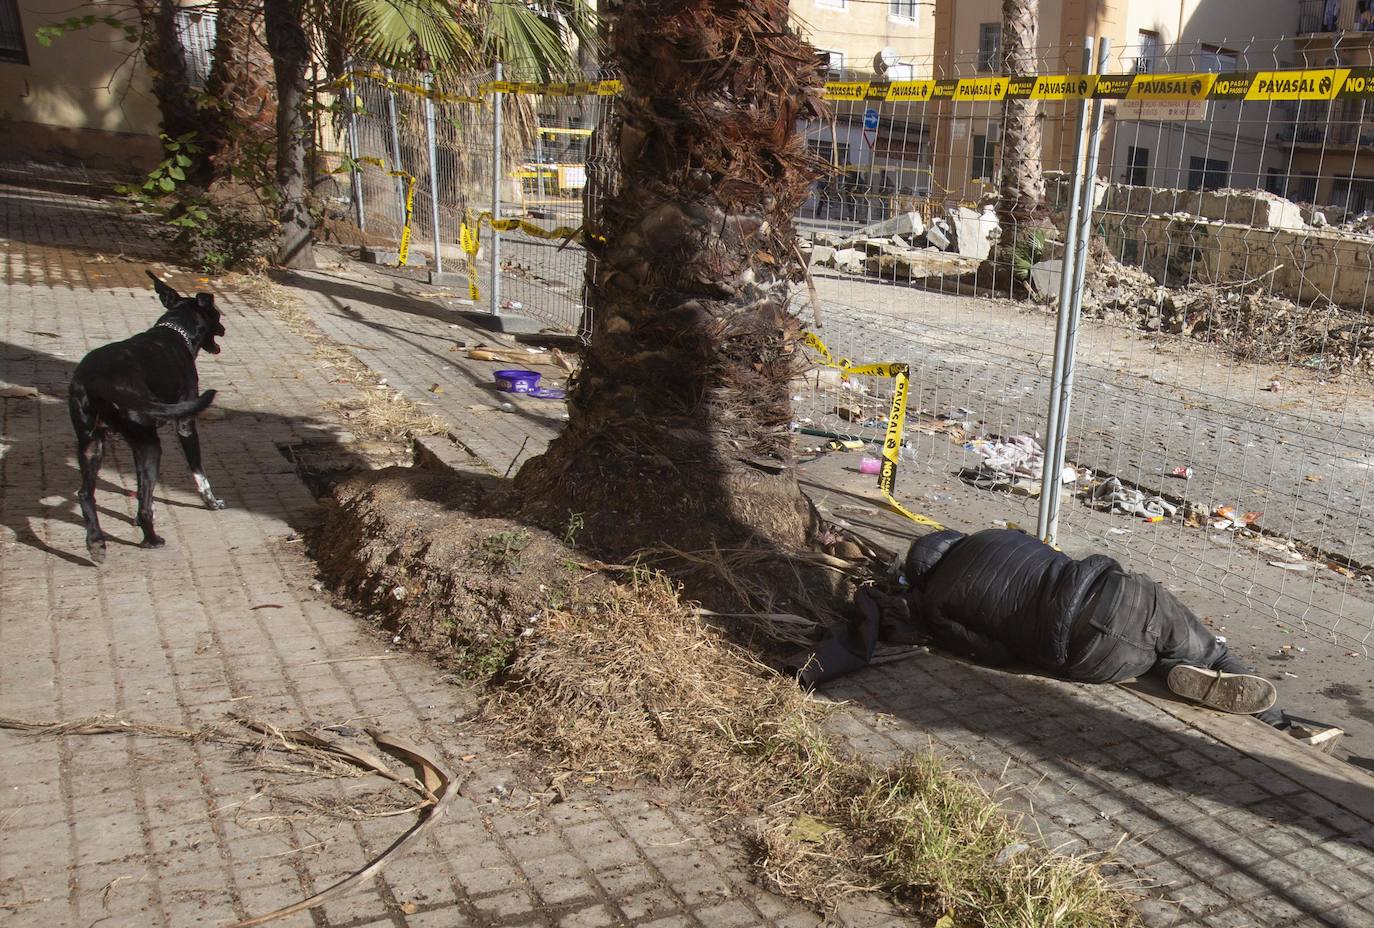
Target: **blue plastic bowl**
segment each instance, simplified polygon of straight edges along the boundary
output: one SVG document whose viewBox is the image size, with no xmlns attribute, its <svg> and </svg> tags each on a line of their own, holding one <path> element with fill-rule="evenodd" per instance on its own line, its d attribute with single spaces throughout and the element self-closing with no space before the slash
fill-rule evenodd
<svg viewBox="0 0 1374 928">
<path fill-rule="evenodd" d="M 494 374 L 497 389 L 505 392 L 518 393 L 531 393 L 537 391 L 541 373 L 520 369 L 497 370 Z"/>
</svg>

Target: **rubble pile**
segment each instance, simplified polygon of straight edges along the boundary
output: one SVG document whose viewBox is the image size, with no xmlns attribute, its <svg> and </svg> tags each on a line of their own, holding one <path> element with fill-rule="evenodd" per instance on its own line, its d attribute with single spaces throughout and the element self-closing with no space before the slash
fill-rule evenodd
<svg viewBox="0 0 1374 928">
<path fill-rule="evenodd" d="M 1293 363 L 1334 374 L 1374 373 L 1374 320 L 1328 303 L 1299 304 L 1287 298 L 1253 288 L 1197 283 L 1184 288 L 1163 288 L 1147 272 L 1118 262 L 1104 249 L 1094 248 L 1093 259 L 1086 270 L 1083 303 L 1085 316 L 1125 323 L 1149 332 L 1189 337 L 1224 347 L 1235 358 L 1248 361 Z"/>
</svg>

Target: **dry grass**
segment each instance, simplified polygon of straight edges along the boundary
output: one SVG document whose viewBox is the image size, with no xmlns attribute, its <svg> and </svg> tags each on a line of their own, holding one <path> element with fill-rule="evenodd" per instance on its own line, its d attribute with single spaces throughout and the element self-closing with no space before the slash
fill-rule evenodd
<svg viewBox="0 0 1374 928">
<path fill-rule="evenodd" d="M 381 383 L 377 374 L 322 332 L 292 293 L 263 276 L 242 274 L 233 276 L 230 285 L 261 305 L 269 307 L 287 328 L 301 336 L 313 346 L 312 358 L 336 382 L 348 382 L 357 389 L 356 397 L 326 402 L 326 408 L 339 414 L 357 437 L 370 440 L 399 442 L 415 436 L 446 434 L 447 426 L 441 419 L 425 412 L 401 393 Z"/>
<path fill-rule="evenodd" d="M 917 757 L 888 769 L 844 757 L 821 727 L 827 708 L 701 625 L 665 580 L 640 572 L 630 583 L 547 615 L 537 636 L 519 648 L 492 706 L 520 739 L 546 746 L 572 768 L 682 782 L 721 810 L 752 822 L 759 869 L 767 883 L 782 892 L 823 906 L 849 893 L 881 888 L 909 901 L 926 916 L 951 915 L 954 925 L 984 928 L 1104 928 L 1136 923 L 1124 890 L 1111 886 L 1092 863 L 1031 846 L 993 799 L 931 757 Z"/>
</svg>

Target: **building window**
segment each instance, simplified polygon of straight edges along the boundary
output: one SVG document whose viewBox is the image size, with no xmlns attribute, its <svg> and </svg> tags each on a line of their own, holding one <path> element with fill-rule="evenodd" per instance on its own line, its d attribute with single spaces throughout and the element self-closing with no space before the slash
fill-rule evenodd
<svg viewBox="0 0 1374 928">
<path fill-rule="evenodd" d="M 1229 170 L 1229 162 L 1222 159 L 1215 159 L 1193 156 L 1190 160 L 1190 166 L 1187 186 L 1189 190 L 1212 190 L 1221 189 L 1227 186 Z"/>
<path fill-rule="evenodd" d="M 0 62 L 24 64 L 29 64 L 23 33 L 23 28 L 16 0 L 0 0 Z"/>
<path fill-rule="evenodd" d="M 1332 185 L 1332 206 L 1345 210 L 1348 215 L 1356 215 L 1369 211 L 1374 205 L 1374 179 L 1358 178 L 1337 179 Z"/>
<path fill-rule="evenodd" d="M 1141 29 L 1139 33 L 1138 54 L 1135 61 L 1134 72 L 1143 74 L 1152 73 L 1158 70 L 1158 62 L 1160 51 L 1160 35 L 1156 32 Z"/>
<path fill-rule="evenodd" d="M 1001 60 L 1001 23 L 980 23 L 979 46 L 977 68 L 978 72 L 994 72 L 1000 70 Z"/>
<path fill-rule="evenodd" d="M 918 16 L 918 0 L 889 0 L 889 15 L 893 18 L 916 23 Z"/>
<path fill-rule="evenodd" d="M 203 90 L 211 68 L 216 34 L 216 19 L 214 11 L 201 8 L 180 8 L 176 15 L 176 24 L 181 40 L 187 68 L 188 81 L 194 89 Z"/>
<path fill-rule="evenodd" d="M 834 51 L 818 50 L 818 54 L 826 61 L 827 73 L 827 80 L 844 80 L 845 56 L 843 52 Z"/>
<path fill-rule="evenodd" d="M 1236 72 L 1238 65 L 1238 56 L 1236 52 L 1216 46 L 1203 44 L 1201 48 L 1200 61 L 1201 70 L 1206 72 L 1221 73 Z"/>
<path fill-rule="evenodd" d="M 1133 186 L 1147 186 L 1150 152 L 1148 148 L 1128 146 L 1127 155 L 1127 182 Z"/>
<path fill-rule="evenodd" d="M 977 180 L 991 180 L 993 176 L 995 146 L 986 135 L 973 135 L 971 178 Z"/>
</svg>

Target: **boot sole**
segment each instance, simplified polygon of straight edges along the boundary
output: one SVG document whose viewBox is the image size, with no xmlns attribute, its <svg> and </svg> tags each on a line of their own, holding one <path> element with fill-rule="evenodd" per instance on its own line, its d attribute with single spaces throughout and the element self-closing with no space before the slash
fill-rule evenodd
<svg viewBox="0 0 1374 928">
<path fill-rule="evenodd" d="M 1277 692 L 1272 683 L 1257 675 L 1222 673 L 1219 682 L 1216 673 L 1187 665 L 1178 665 L 1170 671 L 1167 681 L 1168 688 L 1175 694 L 1193 702 L 1227 713 L 1253 715 L 1271 709 L 1277 701 Z"/>
</svg>

